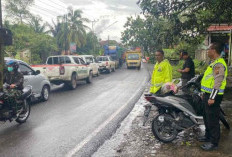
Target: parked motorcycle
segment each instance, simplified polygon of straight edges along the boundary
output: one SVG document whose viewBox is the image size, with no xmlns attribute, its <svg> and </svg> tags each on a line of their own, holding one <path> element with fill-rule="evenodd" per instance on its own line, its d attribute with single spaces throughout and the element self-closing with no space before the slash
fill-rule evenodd
<svg viewBox="0 0 232 157">
<path fill-rule="evenodd" d="M 0 92 L 0 121 L 6 122 L 8 119 L 10 122 L 14 120 L 20 124 L 26 122 L 30 114 L 30 97 L 32 94 L 32 86 L 27 86 L 21 91 L 23 91 L 22 95 L 20 97 L 16 102 L 16 106 L 14 103 L 13 107 L 11 103 L 10 105 L 9 96 L 10 92 Z M 8 89 L 9 89 L 9 85 L 5 83 L 3 88 Z"/>
<path fill-rule="evenodd" d="M 202 101 L 200 94 L 200 87 L 201 89 L 200 82 L 203 76 L 197 75 L 188 82 L 184 87 L 189 89 L 188 93 L 177 94 L 169 93 L 164 95 L 158 96 L 147 94 L 145 95 L 145 99 L 153 105 L 157 107 L 158 114 L 154 118 L 152 122 L 152 131 L 155 137 L 159 140 L 165 143 L 171 142 L 176 138 L 178 134 L 184 130 L 189 129 L 195 129 L 199 128 L 199 125 L 204 125 L 202 113 L 203 108 Z M 228 130 L 230 127 L 224 116 L 225 114 L 221 108 L 220 117 L 221 121 Z M 151 105 L 145 105 L 144 118 L 145 116 L 144 126 L 151 110 Z"/>
</svg>

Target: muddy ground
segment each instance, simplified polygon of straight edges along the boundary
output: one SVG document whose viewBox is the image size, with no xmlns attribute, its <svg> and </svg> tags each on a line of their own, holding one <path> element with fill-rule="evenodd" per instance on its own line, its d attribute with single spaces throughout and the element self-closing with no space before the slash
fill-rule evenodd
<svg viewBox="0 0 232 157">
<path fill-rule="evenodd" d="M 144 128 L 143 124 L 143 116 L 144 106 L 146 102 L 142 96 L 138 103 L 135 106 L 131 114 L 124 121 L 121 126 L 112 138 L 106 142 L 98 151 L 94 156 L 121 157 L 150 157 L 154 156 L 159 157 L 213 157 L 232 157 L 232 133 L 224 128 L 221 124 L 221 137 L 219 147 L 216 151 L 207 152 L 203 151 L 200 147 L 203 143 L 197 141 L 195 134 L 193 134 L 191 130 L 180 134 L 177 139 L 171 143 L 165 144 L 159 141 L 153 136 L 150 125 L 153 117 L 156 113 L 155 109 L 153 109 L 151 117 Z M 226 94 L 225 94 L 223 103 L 221 105 L 227 115 L 226 119 L 227 119 L 232 127 L 232 88 L 228 88 Z M 204 126 L 202 126 L 201 132 L 203 135 Z"/>
</svg>

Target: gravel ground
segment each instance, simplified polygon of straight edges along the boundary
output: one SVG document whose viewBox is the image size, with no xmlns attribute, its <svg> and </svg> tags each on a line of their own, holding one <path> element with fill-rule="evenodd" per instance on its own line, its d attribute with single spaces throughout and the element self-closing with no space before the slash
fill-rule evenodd
<svg viewBox="0 0 232 157">
<path fill-rule="evenodd" d="M 151 122 L 156 113 L 155 108 L 152 108 L 149 119 L 144 127 L 143 124 L 143 117 L 144 107 L 147 103 L 142 94 L 139 101 L 135 105 L 134 109 L 132 111 L 125 120 L 124 120 L 119 128 L 113 136 L 103 144 L 93 156 L 96 157 L 150 157 L 154 156 L 159 157 L 215 157 L 232 157 L 231 145 L 232 139 L 232 133 L 224 128 L 221 124 L 221 137 L 219 147 L 216 151 L 206 152 L 200 149 L 201 142 L 198 142 L 195 135 L 192 130 L 186 131 L 179 134 L 178 138 L 171 143 L 165 144 L 157 140 L 153 135 L 151 129 Z M 223 101 L 221 105 L 227 115 L 226 118 L 232 127 L 232 104 L 231 106 L 232 98 L 232 87 L 227 89 L 227 90 Z M 200 126 L 199 131 L 203 134 L 204 126 Z M 147 87 L 144 93 L 147 93 L 149 88 L 149 83 L 147 83 Z M 149 66 L 149 71 L 151 70 L 153 66 Z"/>
<path fill-rule="evenodd" d="M 171 143 L 165 144 L 156 140 L 152 133 L 150 123 L 156 112 L 154 107 L 151 113 L 150 117 L 145 127 L 143 125 L 143 114 L 144 108 L 143 106 L 147 103 L 142 96 L 138 102 L 135 106 L 131 113 L 124 121 L 121 126 L 113 136 L 93 155 L 96 157 L 100 156 L 113 157 L 150 157 L 154 156 L 159 157 L 166 157 L 170 156 L 179 157 L 203 157 L 232 157 L 231 144 L 232 138 L 232 134 L 221 125 L 221 137 L 219 149 L 215 151 L 207 152 L 200 149 L 201 142 L 196 141 L 196 135 L 191 131 L 182 132 L 178 138 Z M 232 126 L 232 115 L 231 96 L 231 92 L 225 95 L 225 100 L 223 101 L 222 106 L 226 112 L 228 121 Z M 204 130 L 204 126 L 201 126 L 200 130 Z M 145 92 L 149 90 L 147 88 Z M 203 131 L 200 132 L 203 133 Z"/>
</svg>

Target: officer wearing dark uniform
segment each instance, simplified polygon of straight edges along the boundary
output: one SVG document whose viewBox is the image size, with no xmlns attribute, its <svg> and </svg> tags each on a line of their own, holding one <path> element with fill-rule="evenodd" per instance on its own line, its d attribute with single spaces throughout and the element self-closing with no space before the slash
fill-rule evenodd
<svg viewBox="0 0 232 157">
<path fill-rule="evenodd" d="M 5 75 L 4 79 L 4 83 L 10 85 L 8 89 L 4 89 L 8 96 L 8 98 L 10 102 L 12 108 L 14 108 L 17 102 L 19 97 L 22 95 L 22 91 L 23 87 L 24 78 L 22 73 L 18 71 L 19 65 L 17 61 L 13 60 L 9 60 L 8 62 L 7 60 L 6 66 L 7 70 L 4 75 Z"/>
<path fill-rule="evenodd" d="M 220 57 L 220 53 L 222 49 L 222 45 L 218 43 L 213 43 L 209 46 L 208 51 L 208 56 L 211 60 L 211 63 L 207 68 L 202 79 L 201 84 L 201 91 L 204 92 L 203 98 L 204 110 L 204 116 L 203 116 L 206 129 L 205 130 L 205 136 L 200 138 L 199 137 L 199 141 L 203 141 L 208 142 L 201 146 L 202 149 L 207 151 L 216 149 L 218 146 L 219 141 L 220 137 L 220 125 L 219 123 L 220 105 L 223 97 L 224 91 L 226 84 L 227 70 L 227 66 L 223 58 Z"/>
</svg>

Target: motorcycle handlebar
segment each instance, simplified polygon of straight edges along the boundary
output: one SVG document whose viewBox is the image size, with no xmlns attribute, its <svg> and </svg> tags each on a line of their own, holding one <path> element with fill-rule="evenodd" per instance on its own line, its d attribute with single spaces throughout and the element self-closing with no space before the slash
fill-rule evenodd
<svg viewBox="0 0 232 157">
<path fill-rule="evenodd" d="M 8 89 L 10 89 L 10 84 L 5 83 L 3 86 L 3 88 Z M 17 88 L 17 86 L 14 87 Z"/>
</svg>

